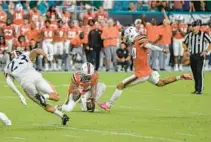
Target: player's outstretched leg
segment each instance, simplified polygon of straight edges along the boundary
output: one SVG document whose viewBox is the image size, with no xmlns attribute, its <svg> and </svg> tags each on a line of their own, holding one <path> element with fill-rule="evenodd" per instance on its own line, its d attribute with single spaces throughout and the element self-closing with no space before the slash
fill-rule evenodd
<svg viewBox="0 0 211 142">
<path fill-rule="evenodd" d="M 4 113 L 0 112 L 0 120 L 4 122 L 4 124 L 8 126 L 12 125 L 12 122 L 11 121 Z"/>
<path fill-rule="evenodd" d="M 110 110 L 112 104 L 121 96 L 122 92 L 122 91 L 125 87 L 125 86 L 122 82 L 118 84 L 115 91 L 112 96 L 110 100 L 104 103 L 98 103 L 98 106 L 107 111 Z"/>
<path fill-rule="evenodd" d="M 182 74 L 184 75 L 174 77 L 170 77 L 162 79 L 160 79 L 156 85 L 156 86 L 161 87 L 169 84 L 179 80 L 192 80 L 193 78 L 191 74 Z"/>
<path fill-rule="evenodd" d="M 122 90 L 133 85 L 143 82 L 147 80 L 147 76 L 146 78 L 139 78 L 134 75 L 131 76 L 125 79 L 120 83 L 117 86 L 114 93 L 113 94 L 110 100 L 104 103 L 98 103 L 98 106 L 107 111 L 108 110 L 110 110 L 112 104 L 114 104 L 117 99 L 121 96 L 122 92 Z"/>
</svg>

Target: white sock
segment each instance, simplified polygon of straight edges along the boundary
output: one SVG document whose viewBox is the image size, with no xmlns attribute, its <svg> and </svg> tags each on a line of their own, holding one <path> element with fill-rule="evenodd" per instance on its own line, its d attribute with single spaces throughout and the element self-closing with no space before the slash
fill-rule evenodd
<svg viewBox="0 0 211 142">
<path fill-rule="evenodd" d="M 72 111 L 76 104 L 76 102 L 72 100 L 69 100 L 68 104 L 65 104 L 61 106 L 61 110 L 63 111 L 70 112 Z"/>
<path fill-rule="evenodd" d="M 112 104 L 121 96 L 122 90 L 120 90 L 116 88 L 116 89 L 112 96 L 110 100 L 110 104 Z"/>
<path fill-rule="evenodd" d="M 60 59 L 58 59 L 58 68 L 61 69 L 62 67 L 62 60 Z"/>
<path fill-rule="evenodd" d="M 178 68 L 178 64 L 175 64 L 175 68 Z"/>
<path fill-rule="evenodd" d="M 53 63 L 53 69 L 57 69 L 57 64 L 55 63 Z"/>
<path fill-rule="evenodd" d="M 48 69 L 49 66 L 48 63 L 45 63 L 45 69 Z"/>
<path fill-rule="evenodd" d="M 55 109 L 55 111 L 53 113 L 61 117 L 62 118 L 64 114 L 60 111 L 57 109 Z"/>
<path fill-rule="evenodd" d="M 102 96 L 106 89 L 106 85 L 103 83 L 99 83 L 97 86 L 97 90 L 96 95 L 97 93 L 96 97 L 96 101 L 97 100 Z"/>
<path fill-rule="evenodd" d="M 45 99 L 45 100 L 49 99 L 49 95 L 48 94 L 44 94 L 43 96 Z"/>
</svg>

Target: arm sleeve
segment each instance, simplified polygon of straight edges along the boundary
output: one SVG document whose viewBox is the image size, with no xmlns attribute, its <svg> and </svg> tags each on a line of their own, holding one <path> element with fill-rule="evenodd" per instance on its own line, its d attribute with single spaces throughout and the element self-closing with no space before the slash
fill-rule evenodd
<svg viewBox="0 0 211 142">
<path fill-rule="evenodd" d="M 188 33 L 185 37 L 184 41 L 182 42 L 187 45 L 189 40 L 189 35 Z"/>
<path fill-rule="evenodd" d="M 211 43 L 211 37 L 206 33 L 205 32 L 204 36 L 207 42 L 210 43 Z"/>
<path fill-rule="evenodd" d="M 163 51 L 163 49 L 155 45 L 153 45 L 149 43 L 148 43 L 143 47 L 150 49 L 154 51 Z"/>
<path fill-rule="evenodd" d="M 13 82 L 12 78 L 8 75 L 6 78 L 7 83 L 8 85 L 12 90 L 14 92 L 19 96 L 23 96 L 22 95 L 16 87 Z"/>
</svg>

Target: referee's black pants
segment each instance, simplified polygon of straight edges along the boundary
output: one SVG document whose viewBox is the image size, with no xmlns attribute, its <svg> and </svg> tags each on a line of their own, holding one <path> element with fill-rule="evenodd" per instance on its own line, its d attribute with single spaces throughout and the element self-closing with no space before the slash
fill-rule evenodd
<svg viewBox="0 0 211 142">
<path fill-rule="evenodd" d="M 202 56 L 199 55 L 201 54 L 192 54 L 190 57 L 190 63 L 192 72 L 194 77 L 195 83 L 195 91 L 200 92 L 202 92 L 204 88 L 204 84 L 203 71 L 204 64 L 205 60 L 204 62 L 204 57 Z"/>
</svg>

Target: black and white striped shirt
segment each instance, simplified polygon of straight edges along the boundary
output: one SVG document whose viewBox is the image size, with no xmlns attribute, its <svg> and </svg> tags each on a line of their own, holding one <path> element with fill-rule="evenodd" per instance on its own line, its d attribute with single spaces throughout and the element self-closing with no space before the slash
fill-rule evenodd
<svg viewBox="0 0 211 142">
<path fill-rule="evenodd" d="M 186 44 L 191 55 L 192 54 L 199 54 L 206 50 L 208 46 L 206 45 L 211 44 L 211 38 L 207 33 L 200 31 L 200 32 L 196 34 L 192 32 L 190 32 L 190 33 L 186 35 L 184 42 L 184 44 Z"/>
</svg>

